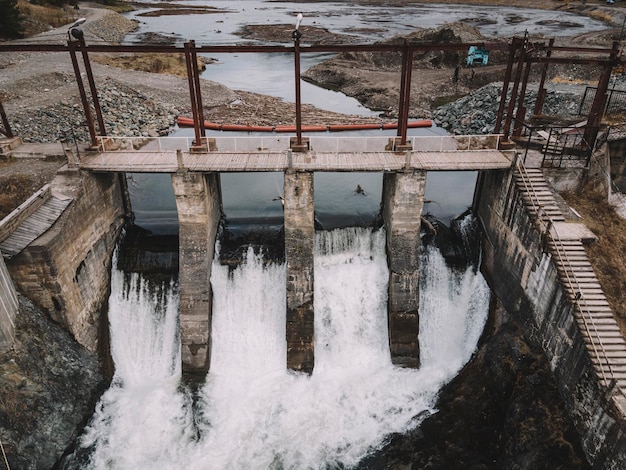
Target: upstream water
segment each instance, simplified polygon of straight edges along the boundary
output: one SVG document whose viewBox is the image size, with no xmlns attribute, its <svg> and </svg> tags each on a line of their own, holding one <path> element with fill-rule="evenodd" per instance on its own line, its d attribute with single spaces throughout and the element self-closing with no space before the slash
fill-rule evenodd
<svg viewBox="0 0 626 470">
<path fill-rule="evenodd" d="M 285 320 L 285 265 L 264 264 L 261 256 L 249 250 L 244 264 L 229 273 L 229 268 L 214 262 L 211 282 L 214 292 L 213 345 L 210 371 L 195 393 L 181 384 L 175 283 L 155 288 L 136 276 L 113 271 L 110 307 L 112 350 L 116 371 L 112 386 L 104 394 L 81 440 L 83 457 L 68 463 L 65 468 L 102 469 L 305 469 L 346 468 L 357 464 L 372 450 L 380 446 L 391 433 L 404 432 L 418 425 L 425 416 L 435 411 L 435 397 L 441 385 L 452 378 L 473 353 L 487 317 L 489 291 L 483 277 L 472 268 L 456 273 L 447 268 L 441 255 L 434 248 L 423 249 L 420 306 L 422 366 L 419 370 L 398 369 L 391 364 L 387 337 L 386 298 L 388 274 L 385 257 L 384 232 L 355 228 L 317 233 L 315 271 L 315 369 L 311 376 L 286 371 Z"/>
<path fill-rule="evenodd" d="M 484 36 L 506 38 L 523 35 L 525 31 L 549 37 L 581 33 L 605 28 L 605 23 L 565 12 L 506 7 L 397 3 L 382 6 L 345 2 L 305 2 L 253 0 L 195 0 L 189 4 L 212 7 L 214 12 L 210 14 L 174 14 L 159 16 L 143 16 L 160 9 L 159 2 L 144 2 L 141 8 L 126 15 L 140 22 L 138 29 L 125 40 L 130 43 L 140 41 L 147 32 L 171 36 L 176 43 L 193 38 L 199 45 L 232 45 L 248 43 L 239 33 L 242 26 L 250 24 L 273 24 L 285 30 L 285 44 L 291 44 L 291 24 L 295 25 L 296 12 L 304 13 L 303 25 L 325 28 L 334 33 L 345 35 L 359 43 L 368 43 L 411 32 L 418 28 L 432 28 L 455 21 L 460 21 L 477 27 Z M 349 174 L 316 174 L 315 201 L 318 218 L 325 228 L 371 224 L 379 209 L 382 186 L 381 174 Z M 232 89 L 240 89 L 279 97 L 294 102 L 294 63 L 291 54 L 232 54 L 213 55 L 217 61 L 208 65 L 203 77 L 224 84 Z M 282 174 L 231 174 L 222 176 L 223 199 L 226 216 L 232 227 L 250 226 L 253 218 L 265 225 L 280 225 L 282 221 L 282 206 L 273 199 L 282 194 Z M 176 233 L 178 224 L 173 193 L 169 176 L 133 175 L 130 187 L 137 224 L 156 233 Z M 471 202 L 476 175 L 472 172 L 428 173 L 425 210 L 446 222 L 464 211 Z M 349 114 L 372 115 L 377 114 L 360 105 L 354 98 L 301 81 L 302 101 L 327 110 Z M 302 54 L 302 71 L 328 57 L 323 54 Z M 444 130 L 435 127 L 414 132 L 430 135 L 444 134 Z M 179 129 L 175 135 L 193 135 L 193 130 Z M 365 189 L 365 193 L 354 194 L 357 185 Z M 301 41 L 306 45 L 306 35 Z"/>
</svg>

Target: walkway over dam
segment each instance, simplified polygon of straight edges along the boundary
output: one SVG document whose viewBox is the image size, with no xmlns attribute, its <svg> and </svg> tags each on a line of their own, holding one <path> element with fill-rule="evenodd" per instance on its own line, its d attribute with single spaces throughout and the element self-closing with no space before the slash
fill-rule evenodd
<svg viewBox="0 0 626 470">
<path fill-rule="evenodd" d="M 295 152 L 291 150 L 289 137 L 229 137 L 203 138 L 204 147 L 211 150 L 204 152 L 193 151 L 193 139 L 176 137 L 160 138 L 99 138 L 98 150 L 84 154 L 70 164 L 82 169 L 97 172 L 123 172 L 172 173 L 183 170 L 198 172 L 207 172 L 320 171 L 340 172 L 345 171 L 391 171 L 412 170 L 433 171 L 505 169 L 511 167 L 511 159 L 499 150 L 502 135 L 481 135 L 477 136 L 428 136 L 410 137 L 401 147 L 395 137 L 339 137 L 313 136 L 305 138 L 306 150 Z"/>
<path fill-rule="evenodd" d="M 401 146 L 397 137 L 347 137 L 307 136 L 298 152 L 293 150 L 294 138 L 289 136 L 211 137 L 202 139 L 203 152 L 196 151 L 198 141 L 190 138 L 137 139 L 101 137 L 98 149 L 76 157 L 69 155 L 69 166 L 96 173 L 141 172 L 171 174 L 179 220 L 179 273 L 181 337 L 184 368 L 188 370 L 208 370 L 210 359 L 211 303 L 210 274 L 218 225 L 223 216 L 221 197 L 220 174 L 226 172 L 284 172 L 284 207 L 285 253 L 287 268 L 287 365 L 292 369 L 311 372 L 314 364 L 313 332 L 314 290 L 313 261 L 314 239 L 314 203 L 313 184 L 314 172 L 384 172 L 382 209 L 387 233 L 387 248 L 390 271 L 389 308 L 390 347 L 395 364 L 411 367 L 419 366 L 418 321 L 419 236 L 427 170 L 461 170 L 482 171 L 508 169 L 512 164 L 512 153 L 499 150 L 501 135 L 477 136 L 438 136 L 410 137 Z"/>
</svg>

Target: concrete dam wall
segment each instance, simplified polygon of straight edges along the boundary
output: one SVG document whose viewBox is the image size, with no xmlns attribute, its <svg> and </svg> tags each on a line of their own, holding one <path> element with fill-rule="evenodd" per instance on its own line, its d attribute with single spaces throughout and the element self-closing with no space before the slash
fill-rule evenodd
<svg viewBox="0 0 626 470">
<path fill-rule="evenodd" d="M 567 224 L 551 195 L 540 170 L 533 170 L 530 176 L 522 169 L 481 174 L 476 203 L 485 232 L 483 271 L 492 289 L 510 312 L 523 322 L 533 341 L 542 347 L 548 356 L 562 397 L 579 433 L 584 450 L 593 468 L 626 468 L 626 423 L 624 418 L 625 400 L 623 389 L 623 373 L 625 364 L 621 358 L 624 351 L 624 342 L 593 271 L 582 267 L 588 265 L 583 243 L 587 234 L 576 224 Z"/>
<path fill-rule="evenodd" d="M 97 351 L 101 333 L 101 312 L 108 299 L 112 253 L 124 222 L 125 214 L 119 177 L 114 174 L 95 174 L 68 169 L 58 173 L 51 185 L 51 193 L 60 198 L 72 199 L 70 203 L 53 225 L 42 235 L 37 238 L 19 253 L 7 260 L 7 267 L 18 290 L 50 315 L 52 319 L 70 332 L 80 344 L 93 352 Z"/>
</svg>

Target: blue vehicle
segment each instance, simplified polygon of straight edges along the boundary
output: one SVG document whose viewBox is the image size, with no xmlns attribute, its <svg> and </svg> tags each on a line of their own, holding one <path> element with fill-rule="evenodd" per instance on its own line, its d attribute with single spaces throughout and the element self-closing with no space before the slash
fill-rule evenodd
<svg viewBox="0 0 626 470">
<path fill-rule="evenodd" d="M 467 66 L 480 65 L 486 65 L 488 62 L 489 52 L 482 47 L 470 46 L 468 53 L 467 62 Z"/>
</svg>

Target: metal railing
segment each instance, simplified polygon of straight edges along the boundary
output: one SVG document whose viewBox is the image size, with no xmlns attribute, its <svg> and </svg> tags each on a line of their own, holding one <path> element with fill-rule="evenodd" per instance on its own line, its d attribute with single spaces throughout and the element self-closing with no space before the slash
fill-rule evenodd
<svg viewBox="0 0 626 470">
<path fill-rule="evenodd" d="M 114 137 L 110 136 L 98 137 L 98 151 L 105 153 L 112 152 L 175 152 L 179 150 L 189 153 L 193 148 L 202 147 L 208 152 L 217 151 L 225 153 L 254 153 L 285 152 L 290 149 L 291 139 L 290 135 L 269 135 L 249 136 L 203 137 L 199 146 L 194 137 Z M 432 152 L 498 150 L 502 136 L 497 133 L 487 135 L 443 136 L 410 136 L 407 141 L 411 146 L 413 151 Z M 307 137 L 310 151 L 323 152 L 344 152 L 359 153 L 393 151 L 394 136 L 342 136 L 316 135 Z"/>
<path fill-rule="evenodd" d="M 603 113 L 603 116 L 622 116 L 626 115 L 626 90 L 608 89 L 606 102 Z M 597 89 L 597 87 L 587 86 L 579 107 L 578 114 L 582 116 L 590 113 Z"/>
<path fill-rule="evenodd" d="M 586 120 L 579 124 L 568 126 L 536 126 L 524 124 L 521 136 L 525 137 L 524 147 L 525 145 L 524 162 L 526 162 L 529 150 L 535 149 L 540 152 L 542 157 L 541 168 L 555 168 L 588 167 L 594 147 L 593 142 L 587 142 L 590 127 L 586 126 Z"/>
</svg>

